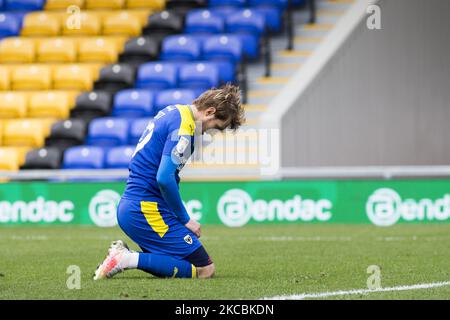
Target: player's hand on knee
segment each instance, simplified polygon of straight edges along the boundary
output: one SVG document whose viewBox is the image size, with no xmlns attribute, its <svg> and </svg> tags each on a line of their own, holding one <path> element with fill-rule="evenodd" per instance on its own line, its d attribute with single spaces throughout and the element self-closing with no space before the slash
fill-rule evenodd
<svg viewBox="0 0 450 320">
<path fill-rule="evenodd" d="M 190 219 L 185 225 L 188 229 L 194 233 L 199 239 L 201 235 L 201 224 L 196 221 L 192 219 Z"/>
</svg>

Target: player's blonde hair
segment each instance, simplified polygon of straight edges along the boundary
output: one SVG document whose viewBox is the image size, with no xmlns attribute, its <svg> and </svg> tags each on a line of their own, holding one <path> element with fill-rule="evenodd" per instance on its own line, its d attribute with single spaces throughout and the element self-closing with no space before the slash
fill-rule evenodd
<svg viewBox="0 0 450 320">
<path fill-rule="evenodd" d="M 229 83 L 219 88 L 214 88 L 205 92 L 192 102 L 200 110 L 205 110 L 210 107 L 214 107 L 216 110 L 215 117 L 220 120 L 225 121 L 230 129 L 236 130 L 245 122 L 244 111 L 241 101 L 241 94 L 238 87 Z"/>
</svg>

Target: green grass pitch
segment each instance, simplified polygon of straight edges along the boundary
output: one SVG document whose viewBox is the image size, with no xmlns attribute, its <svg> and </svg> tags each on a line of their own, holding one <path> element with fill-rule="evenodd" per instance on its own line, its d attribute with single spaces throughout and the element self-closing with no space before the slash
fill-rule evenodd
<svg viewBox="0 0 450 320">
<path fill-rule="evenodd" d="M 450 281 L 450 224 L 436 225 L 401 225 L 389 228 L 378 228 L 370 226 L 332 225 L 260 225 L 234 229 L 218 226 L 203 226 L 203 243 L 217 266 L 216 278 L 203 280 L 181 279 L 159 279 L 138 270 L 127 271 L 112 279 L 94 282 L 92 277 L 95 267 L 104 257 L 111 240 L 125 239 L 133 249 L 137 247 L 122 234 L 119 228 L 103 229 L 95 227 L 66 226 L 4 227 L 0 228 L 0 299 L 254 299 L 283 295 L 329 292 L 341 290 L 367 289 L 368 265 L 378 265 L 381 269 L 381 287 L 388 287 Z M 450 286 L 415 290 L 336 296 L 331 299 L 450 299 Z M 66 272 L 69 265 L 79 265 L 81 272 L 81 289 L 69 290 L 65 283 L 69 276 Z"/>
</svg>

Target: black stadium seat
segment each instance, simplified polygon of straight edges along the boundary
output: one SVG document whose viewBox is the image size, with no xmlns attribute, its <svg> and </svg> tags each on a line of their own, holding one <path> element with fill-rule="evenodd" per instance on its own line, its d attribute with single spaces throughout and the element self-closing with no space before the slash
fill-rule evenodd
<svg viewBox="0 0 450 320">
<path fill-rule="evenodd" d="M 111 112 L 112 106 L 112 94 L 106 91 L 93 91 L 89 92 L 86 92 L 78 96 L 76 101 L 76 105 L 74 109 L 72 109 L 71 114 L 73 118 L 82 118 L 88 120 L 90 120 L 94 118 L 107 116 Z"/>
<path fill-rule="evenodd" d="M 183 16 L 173 11 L 166 10 L 161 12 L 155 13 L 149 16 L 148 20 L 148 24 L 144 27 L 143 31 L 144 35 L 146 35 L 161 42 L 165 37 L 169 35 L 182 33 L 184 26 L 184 20 Z"/>
<path fill-rule="evenodd" d="M 160 44 L 158 40 L 150 37 L 137 37 L 131 39 L 126 42 L 124 50 L 119 59 L 120 62 L 133 64 L 138 65 L 149 61 L 153 61 L 159 59 Z"/>
<path fill-rule="evenodd" d="M 207 0 L 167 0 L 166 3 L 166 9 L 187 10 L 195 9 L 199 8 L 206 7 L 208 2 Z"/>
<path fill-rule="evenodd" d="M 83 144 L 85 139 L 86 131 L 87 126 L 85 121 L 81 119 L 69 119 L 56 122 L 52 127 L 50 135 L 46 140 L 46 146 L 51 147 L 55 147 L 61 150 L 64 150 L 70 147 L 78 145 Z"/>
<path fill-rule="evenodd" d="M 135 68 L 129 64 L 121 63 L 119 64 L 115 64 L 109 65 L 101 69 L 99 79 L 95 83 L 94 88 L 97 90 L 105 90 L 114 93 L 121 90 L 133 87 L 135 79 Z"/>
<path fill-rule="evenodd" d="M 35 149 L 27 153 L 25 162 L 21 169 L 59 169 L 61 164 L 62 156 L 62 151 L 57 148 L 51 147 L 45 147 L 43 148 Z"/>
</svg>

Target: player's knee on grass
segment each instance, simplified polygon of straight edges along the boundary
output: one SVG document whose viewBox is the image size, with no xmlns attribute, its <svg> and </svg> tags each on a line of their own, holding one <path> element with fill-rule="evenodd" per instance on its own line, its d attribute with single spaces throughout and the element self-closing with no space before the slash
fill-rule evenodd
<svg viewBox="0 0 450 320">
<path fill-rule="evenodd" d="M 215 273 L 215 266 L 212 262 L 212 264 L 202 267 L 197 267 L 197 277 L 202 279 L 209 278 L 213 277 Z"/>
</svg>

